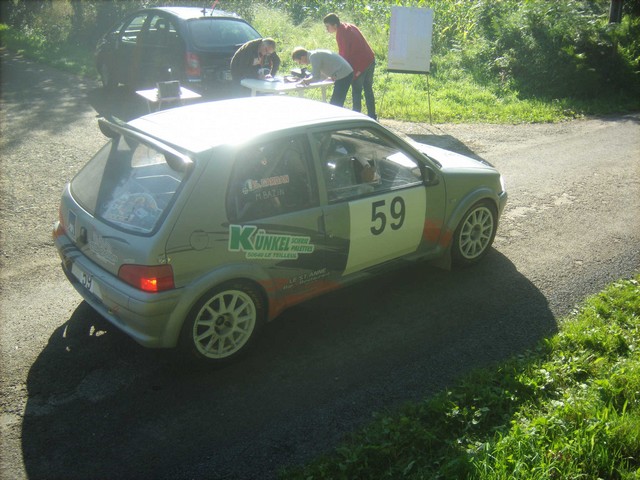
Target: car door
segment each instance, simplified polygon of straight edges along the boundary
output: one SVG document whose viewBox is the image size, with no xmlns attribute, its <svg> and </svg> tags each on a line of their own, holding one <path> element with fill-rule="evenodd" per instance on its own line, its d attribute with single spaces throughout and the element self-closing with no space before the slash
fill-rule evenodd
<svg viewBox="0 0 640 480">
<path fill-rule="evenodd" d="M 125 23 L 119 34 L 114 57 L 114 65 L 116 73 L 116 77 L 125 84 L 134 86 L 139 82 L 140 74 L 144 70 L 146 61 L 144 57 L 144 51 L 142 47 L 143 37 L 149 15 L 148 11 L 132 15 L 129 21 Z"/>
<path fill-rule="evenodd" d="M 250 262 L 269 272 L 276 289 L 272 294 L 282 298 L 283 303 L 295 303 L 304 297 L 311 297 L 318 289 L 322 289 L 321 282 L 330 275 L 325 262 L 325 235 L 322 225 L 323 210 L 319 203 L 317 184 L 307 137 L 301 134 L 283 136 L 258 141 L 242 147 L 236 153 L 227 194 L 227 217 L 230 221 L 228 248 L 234 261 Z"/>
<path fill-rule="evenodd" d="M 179 80 L 181 75 L 183 56 L 183 43 L 179 36 L 175 23 L 167 16 L 157 13 L 149 15 L 148 28 L 144 29 L 140 41 L 141 55 L 140 64 L 141 70 L 140 80 L 141 84 L 151 87 L 158 82 L 172 80 Z"/>
<path fill-rule="evenodd" d="M 312 136 L 322 173 L 322 190 L 326 195 L 326 203 L 323 209 L 323 226 L 332 257 L 331 265 L 335 273 L 343 277 L 374 267 L 403 256 L 431 249 L 436 245 L 434 239 L 426 235 L 428 217 L 441 216 L 444 208 L 442 202 L 434 201 L 428 213 L 427 190 L 423 181 L 421 165 L 403 147 L 383 132 L 372 127 L 357 127 L 312 132 Z"/>
</svg>

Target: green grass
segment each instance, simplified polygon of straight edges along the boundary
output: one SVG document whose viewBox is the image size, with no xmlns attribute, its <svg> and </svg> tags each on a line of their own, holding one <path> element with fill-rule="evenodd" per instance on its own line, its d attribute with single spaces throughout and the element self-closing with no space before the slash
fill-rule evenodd
<svg viewBox="0 0 640 480">
<path fill-rule="evenodd" d="M 72 45 L 64 43 L 52 44 L 43 36 L 34 32 L 19 31 L 4 24 L 0 24 L 0 47 L 7 47 L 15 53 L 52 66 L 64 71 L 96 79 L 97 75 L 95 71 L 93 51 L 86 48 L 86 46 Z"/>
<path fill-rule="evenodd" d="M 543 341 L 535 348 L 497 366 L 472 372 L 454 387 L 421 402 L 407 405 L 397 411 L 379 414 L 372 423 L 352 435 L 331 453 L 299 469 L 291 469 L 281 472 L 281 479 L 463 479 L 640 479 L 640 275 L 632 279 L 615 282 L 601 293 L 586 300 L 582 307 L 561 322 L 559 333 Z"/>
<path fill-rule="evenodd" d="M 503 123 L 556 122 L 588 115 L 619 113 L 640 110 L 640 97 L 625 93 L 624 89 L 612 93 L 603 88 L 599 94 L 585 100 L 519 92 L 508 72 L 496 73 L 492 67 L 490 41 L 479 36 L 478 12 L 491 6 L 490 2 L 476 2 L 473 9 L 467 8 L 470 0 L 434 0 L 439 22 L 435 27 L 432 71 L 428 77 L 424 74 L 399 74 L 386 72 L 388 37 L 387 20 L 375 11 L 385 12 L 389 9 L 377 0 L 371 3 L 373 9 L 344 7 L 341 18 L 358 24 L 376 53 L 377 65 L 374 87 L 377 96 L 378 114 L 383 118 L 422 122 L 445 123 L 478 122 Z M 28 26 L 18 28 L 0 25 L 0 44 L 15 52 L 73 73 L 96 78 L 93 56 L 95 41 L 77 42 L 69 29 L 69 6 L 62 2 L 55 2 Z M 262 4 L 244 2 L 243 12 L 260 32 L 276 39 L 283 63 L 281 73 L 297 67 L 289 57 L 294 46 L 302 45 L 310 49 L 321 48 L 337 49 L 334 36 L 327 33 L 317 11 L 312 8 L 308 16 L 296 25 L 289 14 L 282 8 L 267 7 Z M 631 23 L 627 22 L 618 35 L 632 36 Z M 312 98 L 320 99 L 320 92 L 309 92 Z M 319 6 L 321 2 L 306 1 L 310 5 Z M 351 108 L 350 95 L 345 106 Z M 505 32 L 513 36 L 512 31 L 505 27 Z M 353 5 L 360 3 L 350 0 Z M 541 3 L 537 0 L 532 5 Z"/>
</svg>

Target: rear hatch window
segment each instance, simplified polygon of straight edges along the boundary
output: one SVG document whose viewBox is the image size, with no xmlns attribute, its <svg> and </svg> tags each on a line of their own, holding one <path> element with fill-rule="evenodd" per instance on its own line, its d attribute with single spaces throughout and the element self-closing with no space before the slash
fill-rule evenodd
<svg viewBox="0 0 640 480">
<path fill-rule="evenodd" d="M 224 18 L 203 18 L 190 20 L 188 23 L 190 33 L 193 43 L 196 48 L 204 50 L 217 49 L 233 47 L 235 48 L 249 41 L 260 37 L 257 31 L 244 21 Z"/>
<path fill-rule="evenodd" d="M 186 174 L 185 161 L 170 152 L 163 151 L 157 146 L 145 143 L 136 137 L 121 135 L 105 146 L 71 181 L 71 193 L 80 206 L 97 218 L 117 228 L 131 233 L 150 234 L 158 227 L 173 203 Z"/>
</svg>

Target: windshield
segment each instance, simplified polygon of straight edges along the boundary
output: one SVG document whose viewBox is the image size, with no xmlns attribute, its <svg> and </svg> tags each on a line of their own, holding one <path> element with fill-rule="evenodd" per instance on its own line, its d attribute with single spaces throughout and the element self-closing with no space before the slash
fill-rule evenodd
<svg viewBox="0 0 640 480">
<path fill-rule="evenodd" d="M 224 18 L 208 18 L 204 17 L 188 21 L 189 28 L 194 45 L 198 48 L 203 49 L 207 49 L 219 47 L 228 47 L 241 45 L 249 41 L 260 37 L 257 31 L 244 21 Z"/>
<path fill-rule="evenodd" d="M 71 182 L 71 192 L 75 199 L 83 208 L 96 217 L 121 229 L 135 233 L 150 233 L 158 226 L 160 220 L 168 210 L 185 176 L 185 172 L 174 170 L 170 164 L 176 164 L 169 153 L 163 152 L 134 138 L 123 136 L 119 136 L 103 148 L 78 174 Z"/>
</svg>

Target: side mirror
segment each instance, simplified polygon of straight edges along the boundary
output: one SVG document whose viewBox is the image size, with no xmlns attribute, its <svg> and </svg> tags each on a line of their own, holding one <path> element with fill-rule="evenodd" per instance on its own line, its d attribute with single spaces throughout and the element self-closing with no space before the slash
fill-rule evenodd
<svg viewBox="0 0 640 480">
<path fill-rule="evenodd" d="M 439 184 L 439 177 L 434 169 L 430 166 L 426 166 L 423 168 L 424 182 L 425 186 L 434 186 Z"/>
</svg>

